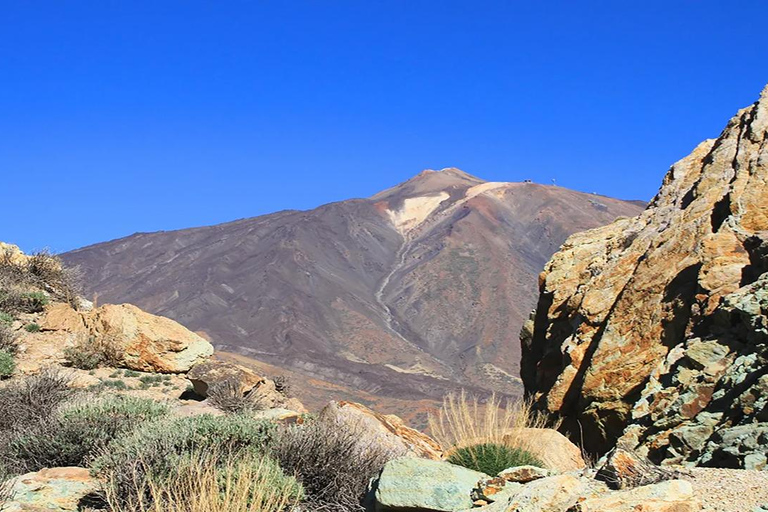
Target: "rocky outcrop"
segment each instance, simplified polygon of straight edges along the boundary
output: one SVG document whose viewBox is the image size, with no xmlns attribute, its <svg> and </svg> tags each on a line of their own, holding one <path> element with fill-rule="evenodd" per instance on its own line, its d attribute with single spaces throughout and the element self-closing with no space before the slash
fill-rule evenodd
<svg viewBox="0 0 768 512">
<path fill-rule="evenodd" d="M 736 113 L 717 140 L 707 140 L 670 169 L 657 196 L 640 216 L 571 236 L 549 262 L 540 278 L 540 300 L 534 316 L 522 331 L 522 375 L 527 392 L 538 408 L 565 419 L 564 427 L 583 441 L 590 452 L 606 452 L 619 438 L 657 462 L 758 468 L 765 465 L 768 369 L 766 299 L 768 219 L 768 87 L 757 103 Z"/>
<path fill-rule="evenodd" d="M 442 459 L 442 449 L 438 443 L 425 434 L 405 425 L 402 419 L 394 415 L 384 415 L 377 413 L 358 403 L 341 401 L 337 402 L 331 401 L 320 414 L 320 420 L 332 422 L 340 426 L 357 431 L 363 439 L 364 444 L 370 443 L 381 446 L 396 453 L 407 453 L 419 457 L 437 460 Z"/>
<path fill-rule="evenodd" d="M 524 428 L 514 433 L 515 440 L 512 445 L 520 444 L 529 452 L 542 462 L 547 468 L 561 472 L 585 469 L 586 465 L 580 449 L 564 435 L 556 430 L 547 428 Z"/>
<path fill-rule="evenodd" d="M 164 373 L 185 373 L 196 364 L 204 361 L 212 355 L 214 350 L 210 342 L 176 322 L 167 318 L 150 314 L 130 304 L 113 305 L 109 304 L 87 311 L 76 311 L 66 303 L 54 303 L 47 306 L 40 323 L 42 331 L 59 331 L 81 336 L 108 339 L 110 344 L 123 354 L 120 366 L 133 370 Z"/>
</svg>

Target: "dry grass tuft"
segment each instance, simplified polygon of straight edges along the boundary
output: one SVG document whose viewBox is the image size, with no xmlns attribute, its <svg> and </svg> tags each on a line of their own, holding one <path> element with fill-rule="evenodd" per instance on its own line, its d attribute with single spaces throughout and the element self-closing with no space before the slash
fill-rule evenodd
<svg viewBox="0 0 768 512">
<path fill-rule="evenodd" d="M 469 397 L 464 390 L 460 394 L 449 394 L 444 398 L 442 408 L 435 413 L 429 415 L 429 427 L 434 438 L 445 448 L 447 456 L 459 449 L 475 446 L 492 444 L 529 451 L 538 454 L 542 452 L 542 446 L 531 446 L 524 429 L 535 428 L 557 428 L 558 425 L 549 424 L 546 418 L 541 414 L 532 410 L 530 402 L 523 400 L 514 402 L 510 400 L 503 401 L 494 394 L 485 402 L 476 397 Z"/>
<path fill-rule="evenodd" d="M 164 478 L 150 471 L 138 471 L 134 480 L 136 492 L 132 493 L 136 498 L 127 503 L 113 491 L 118 486 L 107 485 L 105 490 L 107 503 L 112 511 L 133 512 L 277 512 L 294 510 L 302 495 L 301 487 L 294 478 L 285 476 L 277 464 L 272 460 L 260 455 L 248 455 L 243 457 L 198 451 L 192 453 L 189 458 L 170 475 Z"/>
<path fill-rule="evenodd" d="M 76 339 L 73 346 L 65 348 L 63 352 L 65 360 L 73 367 L 85 370 L 91 370 L 102 366 L 117 367 L 121 365 L 124 355 L 124 351 L 119 341 L 113 336 L 109 335 L 93 336 L 84 334 L 80 334 Z"/>
</svg>

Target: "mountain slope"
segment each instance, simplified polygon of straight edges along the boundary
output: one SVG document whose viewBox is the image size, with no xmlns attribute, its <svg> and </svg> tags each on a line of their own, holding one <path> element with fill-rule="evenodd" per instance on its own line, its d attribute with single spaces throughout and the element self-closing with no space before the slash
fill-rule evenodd
<svg viewBox="0 0 768 512">
<path fill-rule="evenodd" d="M 612 222 L 616 217 L 637 215 L 643 207 L 635 203 L 529 183 L 489 183 L 456 169 L 426 172 L 368 199 L 355 199 L 325 205 L 310 211 L 287 211 L 210 227 L 141 234 L 80 249 L 63 255 L 65 262 L 84 269 L 90 292 L 98 292 L 100 302 L 131 302 L 205 332 L 219 348 L 372 394 L 411 399 L 435 398 L 457 385 L 514 393 L 520 390 L 516 335 L 535 302 L 537 273 L 569 234 Z"/>
</svg>

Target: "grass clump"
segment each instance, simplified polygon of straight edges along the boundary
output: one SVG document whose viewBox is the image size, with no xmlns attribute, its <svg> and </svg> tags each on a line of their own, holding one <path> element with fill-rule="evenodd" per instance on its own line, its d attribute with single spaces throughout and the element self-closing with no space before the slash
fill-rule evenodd
<svg viewBox="0 0 768 512">
<path fill-rule="evenodd" d="M 481 471 L 492 476 L 503 470 L 516 465 L 534 465 L 547 468 L 546 458 L 538 455 L 547 451 L 545 447 L 531 445 L 526 434 L 526 429 L 548 427 L 556 429 L 557 425 L 548 425 L 545 417 L 531 410 L 530 403 L 523 401 L 515 402 L 507 401 L 503 403 L 494 395 L 483 403 L 477 398 L 470 398 L 463 390 L 459 395 L 452 394 L 445 397 L 442 408 L 429 416 L 429 425 L 433 436 L 446 450 L 448 460 L 456 464 Z M 505 466 L 494 471 L 500 464 Z"/>
<path fill-rule="evenodd" d="M 247 392 L 243 393 L 238 382 L 233 380 L 226 380 L 211 386 L 208 390 L 208 402 L 219 410 L 230 413 L 236 413 L 251 412 L 265 409 L 266 405 L 263 401 L 262 396 L 257 393 L 255 389 Z"/>
<path fill-rule="evenodd" d="M 40 331 L 42 327 L 38 324 L 33 322 L 34 323 L 27 324 L 24 328 L 27 332 L 31 333 L 35 333 Z"/>
<path fill-rule="evenodd" d="M 143 479 L 136 481 L 135 486 L 142 492 L 132 492 L 128 500 L 114 492 L 120 487 L 108 480 L 106 500 L 112 510 L 131 512 L 277 512 L 293 510 L 303 494 L 301 486 L 294 477 L 285 475 L 275 461 L 265 456 L 252 453 L 235 455 L 227 451 L 223 453 L 195 450 L 182 458 L 173 472 L 164 477 L 142 466 Z"/>
<path fill-rule="evenodd" d="M 488 443 L 484 443 L 457 448 L 447 458 L 448 462 L 493 476 L 508 468 L 527 465 L 542 467 L 543 463 L 531 453 L 521 448 L 510 447 L 502 444 Z"/>
<path fill-rule="evenodd" d="M 8 351 L 4 349 L 0 349 L 0 379 L 9 378 L 13 373 L 16 367 L 13 355 Z"/>
<path fill-rule="evenodd" d="M 215 417 L 208 415 L 186 418 L 170 418 L 148 423 L 127 435 L 115 439 L 93 462 L 92 469 L 109 483 L 107 494 L 114 503 L 127 507 L 138 504 L 149 507 L 154 503 L 153 489 L 164 488 L 172 484 L 173 477 L 194 452 L 217 453 L 223 461 L 232 461 L 242 457 L 263 454 L 274 435 L 275 425 L 266 421 L 257 421 L 242 415 Z"/>
<path fill-rule="evenodd" d="M 13 322 L 14 320 L 14 316 L 8 313 L 0 311 L 0 325 L 5 324 L 6 326 L 10 326 Z"/>
<path fill-rule="evenodd" d="M 129 432 L 140 424 L 165 416 L 169 413 L 169 406 L 153 400 L 117 395 L 107 395 L 95 397 L 89 397 L 62 404 L 50 415 L 16 433 L 7 443 L 6 450 L 10 465 L 19 471 L 35 471 L 45 467 L 76 466 L 85 466 L 102 449 L 114 439 Z"/>
<path fill-rule="evenodd" d="M 370 479 L 380 472 L 386 462 L 404 454 L 375 443 L 360 441 L 365 438 L 359 429 L 344 427 L 329 422 L 311 421 L 303 424 L 284 427 L 278 434 L 272 449 L 272 454 L 286 473 L 295 475 L 304 488 L 305 503 L 309 505 L 308 510 L 324 510 L 338 512 L 364 511 L 362 503 Z"/>
<path fill-rule="evenodd" d="M 112 336 L 96 336 L 80 335 L 75 342 L 73 346 L 65 348 L 63 351 L 64 357 L 70 366 L 85 370 L 91 370 L 103 366 L 118 366 L 122 361 L 123 355 L 123 351 L 118 342 Z"/>
</svg>

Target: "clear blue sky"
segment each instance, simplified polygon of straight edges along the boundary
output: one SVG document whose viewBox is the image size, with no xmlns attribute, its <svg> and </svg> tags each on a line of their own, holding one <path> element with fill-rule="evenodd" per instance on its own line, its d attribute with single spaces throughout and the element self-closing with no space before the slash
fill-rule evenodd
<svg viewBox="0 0 768 512">
<path fill-rule="evenodd" d="M 455 166 L 488 180 L 513 181 L 527 179 L 625 198 L 649 199 L 656 191 L 667 168 L 705 138 L 716 136 L 736 110 L 753 102 L 768 79 L 768 62 L 765 38 L 768 1 L 560 1 L 556 2 L 409 0 L 247 1 L 141 0 L 50 1 L 0 0 L 0 171 L 4 211 L 0 216 L 0 239 L 30 250 L 48 247 L 59 252 L 137 232 L 205 225 L 291 208 L 304 209 L 335 200 L 367 196 L 429 168 Z"/>
</svg>

